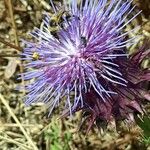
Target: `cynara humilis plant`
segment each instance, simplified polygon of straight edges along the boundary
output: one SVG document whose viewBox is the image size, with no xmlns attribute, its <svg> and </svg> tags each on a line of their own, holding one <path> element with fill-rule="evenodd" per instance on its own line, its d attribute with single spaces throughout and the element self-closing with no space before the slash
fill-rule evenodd
<svg viewBox="0 0 150 150">
<path fill-rule="evenodd" d="M 124 32 L 124 29 L 140 12 L 128 20 L 128 18 L 134 9 L 131 5 L 132 1 L 112 0 L 109 2 L 106 0 L 89 0 L 81 1 L 78 5 L 77 0 L 71 0 L 69 4 L 64 7 L 66 12 L 70 15 L 69 19 L 63 17 L 63 27 L 60 27 L 58 31 L 55 31 L 55 36 L 50 30 L 51 16 L 46 12 L 42 28 L 36 28 L 31 34 L 36 40 L 36 42 L 31 42 L 23 41 L 26 45 L 22 54 L 25 57 L 21 60 L 26 60 L 25 73 L 23 74 L 26 80 L 35 79 L 31 83 L 26 85 L 27 94 L 25 103 L 29 105 L 36 102 L 43 102 L 49 105 L 50 114 L 55 107 L 58 106 L 62 99 L 65 99 L 65 103 L 63 116 L 64 116 L 74 113 L 79 110 L 82 110 L 89 125 L 88 131 L 93 124 L 100 121 L 107 123 L 113 118 L 117 121 L 125 119 L 132 122 L 134 119 L 133 114 L 144 112 L 141 105 L 141 99 L 143 99 L 145 95 L 143 94 L 144 90 L 141 84 L 150 79 L 149 72 L 148 70 L 142 70 L 140 66 L 143 59 L 148 55 L 148 51 L 145 52 L 144 48 L 139 50 L 132 56 L 127 56 L 126 47 L 132 45 L 137 37 L 127 39 L 127 34 L 135 30 Z M 52 1 L 51 2 L 55 14 L 60 8 L 55 7 Z M 33 55 L 38 55 L 37 59 L 33 59 Z"/>
</svg>

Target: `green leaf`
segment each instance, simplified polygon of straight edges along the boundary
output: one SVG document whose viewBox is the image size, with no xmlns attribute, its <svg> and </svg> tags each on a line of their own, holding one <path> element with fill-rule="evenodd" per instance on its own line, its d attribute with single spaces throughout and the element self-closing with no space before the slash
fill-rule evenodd
<svg viewBox="0 0 150 150">
<path fill-rule="evenodd" d="M 54 142 L 53 146 L 52 144 L 51 146 L 51 150 L 62 150 L 62 145 L 59 144 L 62 144 L 55 141 Z"/>
<path fill-rule="evenodd" d="M 142 120 L 138 118 L 137 119 L 136 121 L 139 126 L 143 131 L 144 135 L 144 137 L 149 138 L 150 138 L 150 118 L 148 116 L 144 116 L 142 119 Z"/>
</svg>

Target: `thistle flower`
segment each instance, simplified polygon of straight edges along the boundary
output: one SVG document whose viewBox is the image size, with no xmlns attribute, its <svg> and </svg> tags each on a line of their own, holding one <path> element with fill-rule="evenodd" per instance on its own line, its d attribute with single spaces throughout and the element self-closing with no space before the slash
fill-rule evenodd
<svg viewBox="0 0 150 150">
<path fill-rule="evenodd" d="M 56 36 L 52 35 L 49 29 L 49 24 L 52 18 L 47 14 L 43 22 L 43 27 L 39 29 L 37 27 L 31 34 L 38 42 L 30 42 L 24 41 L 26 45 L 23 54 L 27 62 L 26 66 L 27 72 L 24 73 L 25 79 L 28 80 L 34 79 L 34 81 L 26 86 L 28 93 L 26 97 L 26 104 L 28 105 L 34 102 L 43 102 L 48 104 L 50 108 L 50 114 L 56 105 L 57 106 L 63 98 L 66 98 L 65 110 L 69 110 L 69 115 L 79 109 L 86 109 L 90 111 L 90 113 L 96 113 L 92 111 L 98 111 L 100 105 L 104 105 L 101 110 L 102 112 L 95 116 L 91 115 L 94 121 L 98 117 L 106 115 L 108 114 L 113 104 L 113 109 L 120 95 L 120 94 L 125 92 L 121 89 L 126 89 L 127 92 L 130 84 L 129 76 L 127 71 L 124 72 L 123 68 L 127 69 L 125 63 L 129 65 L 128 61 L 128 57 L 125 51 L 125 47 L 134 43 L 134 38 L 126 40 L 126 35 L 134 30 L 123 33 L 123 31 L 126 25 L 130 23 L 138 14 L 137 14 L 132 18 L 127 21 L 127 17 L 131 14 L 134 8 L 131 8 L 131 2 L 125 2 L 113 0 L 108 4 L 107 0 L 86 0 L 78 5 L 76 0 L 72 0 L 69 5 L 65 6 L 66 11 L 70 13 L 71 19 L 68 20 L 64 18 L 63 27 L 59 29 L 59 31 L 55 32 Z M 58 9 L 54 8 L 56 14 Z M 108 104 L 108 108 L 104 106 Z M 105 111 L 102 111 L 104 107 Z"/>
</svg>

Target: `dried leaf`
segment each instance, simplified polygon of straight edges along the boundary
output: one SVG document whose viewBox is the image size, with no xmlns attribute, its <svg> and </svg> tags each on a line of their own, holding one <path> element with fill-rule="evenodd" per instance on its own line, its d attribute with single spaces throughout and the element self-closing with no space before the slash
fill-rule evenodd
<svg viewBox="0 0 150 150">
<path fill-rule="evenodd" d="M 12 77 L 16 70 L 17 64 L 16 59 L 15 58 L 11 58 L 9 61 L 4 73 L 5 78 L 8 79 Z"/>
</svg>

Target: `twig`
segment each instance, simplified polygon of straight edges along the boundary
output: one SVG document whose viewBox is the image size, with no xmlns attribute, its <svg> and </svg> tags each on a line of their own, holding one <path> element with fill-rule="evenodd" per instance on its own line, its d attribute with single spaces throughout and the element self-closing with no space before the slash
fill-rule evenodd
<svg viewBox="0 0 150 150">
<path fill-rule="evenodd" d="M 22 126 L 28 128 L 37 126 L 35 127 L 42 127 L 42 125 L 40 124 L 35 124 L 37 125 L 33 124 L 22 124 Z M 0 124 L 0 127 L 19 127 L 19 125 L 17 124 L 12 123 L 14 124 Z"/>
<path fill-rule="evenodd" d="M 13 138 L 24 138 L 24 134 L 23 136 L 21 133 L 16 133 L 12 131 L 5 131 L 5 134 L 10 137 Z M 4 128 L 6 129 L 5 126 Z M 1 132 L 0 131 L 0 133 L 1 133 Z"/>
<path fill-rule="evenodd" d="M 20 55 L 18 54 L 0 54 L 0 57 L 20 57 Z"/>
<path fill-rule="evenodd" d="M 6 45 L 19 51 L 22 51 L 22 48 L 18 46 L 14 45 L 9 42 L 5 41 L 1 36 L 0 38 L 0 42 L 5 44 Z"/>
<path fill-rule="evenodd" d="M 12 26 L 14 30 L 15 42 L 16 45 L 19 46 L 18 38 L 17 34 L 17 30 L 14 18 L 13 12 L 12 1 L 10 0 L 8 0 L 8 6 L 10 17 L 12 21 Z"/>
<path fill-rule="evenodd" d="M 27 140 L 32 146 L 34 150 L 38 150 L 37 146 L 34 144 L 32 140 L 23 127 L 16 116 L 15 115 L 6 101 L 2 95 L 0 93 L 0 98 L 2 102 L 5 106 L 10 114 L 18 125 L 20 129 L 26 138 Z"/>
<path fill-rule="evenodd" d="M 10 17 L 12 21 L 12 26 L 14 30 L 15 42 L 15 43 L 17 46 L 18 48 L 19 46 L 18 38 L 16 24 L 14 18 L 13 9 L 12 4 L 12 0 L 8 0 L 8 6 Z M 22 83 L 23 87 L 25 87 L 24 84 L 25 86 L 23 74 L 21 73 L 23 73 L 23 69 L 22 65 L 19 65 L 20 70 L 21 74 Z M 25 89 L 23 89 L 23 94 L 25 94 Z"/>
</svg>

